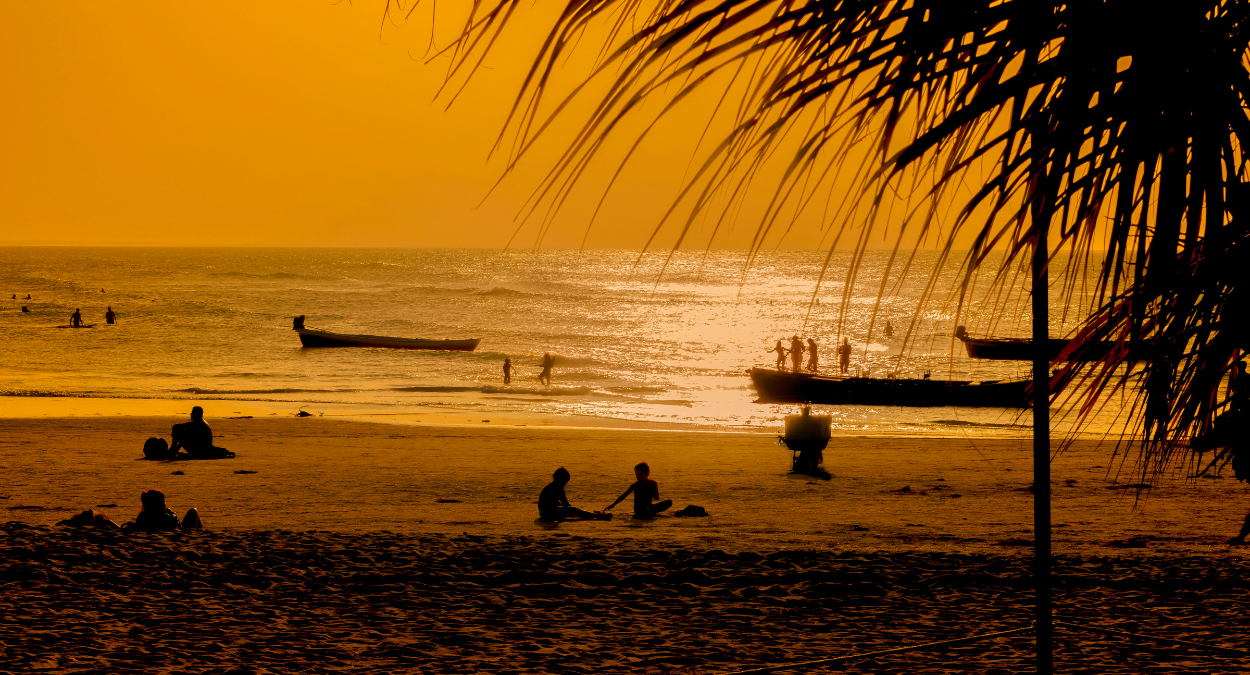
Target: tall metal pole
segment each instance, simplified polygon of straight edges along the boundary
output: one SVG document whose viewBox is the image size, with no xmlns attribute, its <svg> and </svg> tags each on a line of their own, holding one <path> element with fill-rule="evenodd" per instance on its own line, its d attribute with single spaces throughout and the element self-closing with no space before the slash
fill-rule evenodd
<svg viewBox="0 0 1250 675">
<path fill-rule="evenodd" d="M 1051 556 L 1049 382 L 1048 280 L 1047 267 L 1048 249 L 1046 228 L 1049 219 L 1034 224 L 1038 231 L 1032 261 L 1033 384 L 1034 529 L 1035 541 L 1034 547 L 1036 666 L 1038 675 L 1051 675 L 1053 671 L 1053 639 L 1051 577 Z"/>
</svg>

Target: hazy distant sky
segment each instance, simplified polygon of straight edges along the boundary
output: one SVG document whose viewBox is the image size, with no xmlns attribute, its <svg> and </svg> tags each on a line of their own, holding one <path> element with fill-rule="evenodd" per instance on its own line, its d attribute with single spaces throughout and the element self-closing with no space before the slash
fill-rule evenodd
<svg viewBox="0 0 1250 675">
<path fill-rule="evenodd" d="M 382 24 L 382 0 L 343 2 L 245 1 L 203 3 L 161 2 L 98 3 L 4 2 L 0 11 L 0 119 L 6 132 L 0 172 L 0 244 L 304 245 L 500 247 L 516 229 L 514 217 L 563 142 L 560 130 L 484 201 L 504 167 L 505 152 L 487 160 L 507 112 L 558 0 L 536 2 L 448 111 L 449 96 L 435 97 L 449 59 L 421 63 L 431 35 L 427 4 L 406 24 Z M 585 243 L 590 247 L 638 248 L 675 195 L 702 127 L 694 113 L 660 128 L 620 180 Z M 552 247 L 579 246 L 600 193 L 593 180 L 612 168 L 602 162 L 564 207 L 542 245 Z M 756 228 L 748 210 L 717 244 L 740 247 Z M 436 44 L 443 45 L 459 23 L 450 4 L 441 1 Z M 820 242 L 820 229 L 810 225 L 787 237 L 784 246 L 809 247 Z M 589 49 L 567 65 L 566 81 L 580 79 L 595 53 Z M 536 223 L 521 231 L 513 246 L 530 247 L 538 230 Z M 692 243 L 703 246 L 709 227 L 698 227 Z"/>
</svg>

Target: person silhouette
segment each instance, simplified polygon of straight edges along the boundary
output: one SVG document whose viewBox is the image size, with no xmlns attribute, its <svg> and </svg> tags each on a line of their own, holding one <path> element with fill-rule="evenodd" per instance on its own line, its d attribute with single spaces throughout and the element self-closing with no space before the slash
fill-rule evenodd
<svg viewBox="0 0 1250 675">
<path fill-rule="evenodd" d="M 116 313 L 109 306 L 105 315 L 105 319 L 107 324 L 115 324 L 116 318 Z"/>
<path fill-rule="evenodd" d="M 839 361 L 839 370 L 841 374 L 845 374 L 848 372 L 851 353 L 852 349 L 847 338 L 844 337 L 843 343 L 838 347 Z"/>
<path fill-rule="evenodd" d="M 81 314 L 79 309 L 77 308 L 70 318 L 73 326 L 78 327 L 82 325 L 82 319 Z"/>
<path fill-rule="evenodd" d="M 208 459 L 231 458 L 236 454 L 223 448 L 213 446 L 213 439 L 211 429 L 203 420 L 203 408 L 199 406 L 194 406 L 191 411 L 191 421 L 174 425 L 171 434 L 173 441 L 169 449 L 170 456 L 174 456 L 180 448 L 185 449 L 192 459 Z"/>
<path fill-rule="evenodd" d="M 23 299 L 32 299 L 31 295 L 28 292 L 27 296 Z"/>
<path fill-rule="evenodd" d="M 541 362 L 542 371 L 540 373 L 538 377 L 540 383 L 550 386 L 551 382 L 551 371 L 554 364 L 554 358 L 550 352 L 545 353 Z"/>
<path fill-rule="evenodd" d="M 651 519 L 672 506 L 672 500 L 659 501 L 660 497 L 657 482 L 649 478 L 650 472 L 649 466 L 645 461 L 635 465 L 635 473 L 636 481 L 619 497 L 610 505 L 604 509 L 605 512 L 610 510 L 632 493 L 634 494 L 634 519 Z"/>
<path fill-rule="evenodd" d="M 565 487 L 570 480 L 570 473 L 564 468 L 560 467 L 553 474 L 553 480 L 541 491 L 538 501 L 539 518 L 544 522 L 557 522 L 568 519 L 575 518 L 590 520 L 611 520 L 611 514 L 595 513 L 585 511 L 571 506 L 565 493 Z"/>
<path fill-rule="evenodd" d="M 804 349 L 803 345 L 797 335 L 793 335 L 791 340 L 790 353 L 791 360 L 794 372 L 800 372 Z"/>
<path fill-rule="evenodd" d="M 893 337 L 894 330 L 890 321 L 887 320 L 884 331 L 887 338 Z"/>
<path fill-rule="evenodd" d="M 777 340 L 776 344 L 773 350 L 777 354 L 776 367 L 777 370 L 784 370 L 785 366 L 787 351 L 783 345 L 782 340 Z"/>
<path fill-rule="evenodd" d="M 503 365 L 503 380 L 505 385 L 510 384 L 512 371 L 512 366 L 510 358 L 505 358 Z"/>
<path fill-rule="evenodd" d="M 21 311 L 24 313 L 30 313 L 28 306 L 22 306 Z"/>
<path fill-rule="evenodd" d="M 808 363 L 807 369 L 812 372 L 817 372 L 819 362 L 817 345 L 814 339 L 807 339 Z"/>
</svg>

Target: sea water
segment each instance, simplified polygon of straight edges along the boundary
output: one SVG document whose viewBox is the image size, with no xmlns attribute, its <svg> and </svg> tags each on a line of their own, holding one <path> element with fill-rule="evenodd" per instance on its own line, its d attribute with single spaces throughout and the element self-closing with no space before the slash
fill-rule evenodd
<svg viewBox="0 0 1250 675">
<path fill-rule="evenodd" d="M 735 429 L 776 427 L 796 406 L 758 404 L 746 369 L 774 364 L 773 344 L 794 335 L 817 340 L 822 373 L 837 370 L 836 346 L 846 337 L 853 348 L 850 372 L 861 375 L 989 380 L 1028 375 L 1028 363 L 970 360 L 952 335 L 957 321 L 975 333 L 1029 336 L 1028 298 L 1010 281 L 990 296 L 969 295 L 961 307 L 954 297 L 960 278 L 957 264 L 948 264 L 922 304 L 937 255 L 921 252 L 904 277 L 897 260 L 888 276 L 889 251 L 869 251 L 859 264 L 857 281 L 848 293 L 845 283 L 852 256 L 815 251 L 770 251 L 750 259 L 741 251 L 639 253 L 635 251 L 252 248 L 0 248 L 0 406 L 18 396 L 261 401 L 344 415 L 378 416 L 446 412 L 563 416 Z M 943 432 L 1026 435 L 1031 422 L 1027 411 L 993 408 L 906 408 L 883 406 L 816 406 L 834 419 L 835 432 L 910 435 Z M 473 353 L 362 348 L 302 348 L 291 323 L 294 315 L 307 315 L 307 327 L 336 332 L 403 337 L 482 339 Z M 1053 292 L 1051 335 L 1065 335 L 1080 317 L 1072 302 Z M 1115 402 L 1084 428 L 1097 435 L 1113 426 L 1122 404 Z M 557 357 L 551 386 L 538 382 L 539 361 L 547 351 Z M 76 308 L 95 329 L 61 329 Z M 510 384 L 503 383 L 502 364 L 509 357 L 516 371 Z M 117 325 L 104 325 L 108 306 L 118 315 Z"/>
</svg>

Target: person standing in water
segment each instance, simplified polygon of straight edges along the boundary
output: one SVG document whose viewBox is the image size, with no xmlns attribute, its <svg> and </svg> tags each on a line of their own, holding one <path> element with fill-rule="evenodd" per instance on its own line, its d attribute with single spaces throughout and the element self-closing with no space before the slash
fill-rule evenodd
<svg viewBox="0 0 1250 675">
<path fill-rule="evenodd" d="M 545 353 L 541 363 L 542 370 L 538 377 L 540 383 L 550 386 L 551 380 L 551 371 L 554 364 L 554 358 L 550 352 Z"/>
<path fill-rule="evenodd" d="M 838 348 L 840 373 L 845 374 L 848 372 L 851 353 L 852 349 L 847 338 L 844 337 L 843 343 Z"/>
<path fill-rule="evenodd" d="M 808 361 L 807 369 L 814 373 L 818 371 L 818 352 L 817 345 L 813 339 L 809 338 L 807 341 Z"/>
<path fill-rule="evenodd" d="M 116 313 L 109 306 L 105 315 L 106 323 L 111 325 L 116 323 Z"/>
<path fill-rule="evenodd" d="M 887 320 L 884 331 L 887 338 L 893 337 L 894 330 L 890 321 Z"/>
<path fill-rule="evenodd" d="M 782 340 L 778 340 L 773 350 L 777 354 L 776 365 L 776 370 L 784 370 L 785 366 L 787 351 L 783 345 Z"/>
<path fill-rule="evenodd" d="M 503 380 L 505 385 L 510 384 L 511 380 L 512 366 L 510 358 L 505 358 L 503 365 Z"/>
<path fill-rule="evenodd" d="M 803 345 L 797 335 L 793 335 L 791 340 L 790 353 L 791 360 L 793 367 L 793 371 L 796 373 L 800 372 L 801 368 L 804 349 Z"/>
<path fill-rule="evenodd" d="M 82 319 L 81 314 L 79 309 L 76 309 L 74 313 L 70 317 L 72 325 L 75 327 L 78 327 L 82 325 Z"/>
</svg>

